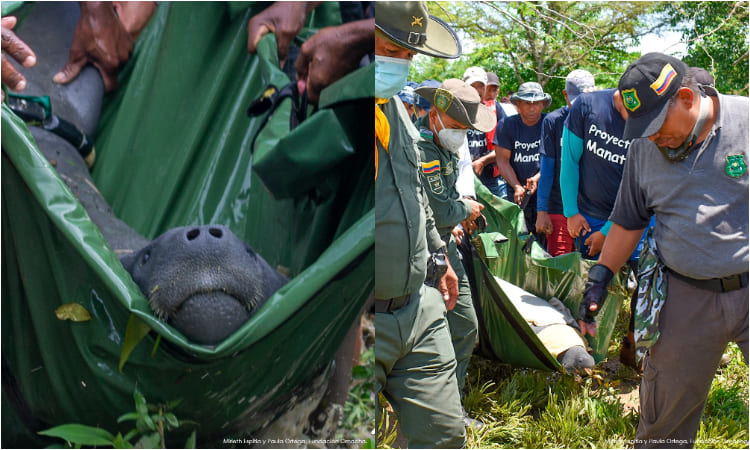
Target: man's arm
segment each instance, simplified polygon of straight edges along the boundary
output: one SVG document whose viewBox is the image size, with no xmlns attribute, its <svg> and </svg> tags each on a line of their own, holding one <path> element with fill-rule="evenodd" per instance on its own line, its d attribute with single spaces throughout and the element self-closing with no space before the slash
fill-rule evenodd
<svg viewBox="0 0 750 450">
<path fill-rule="evenodd" d="M 516 203 L 520 204 L 525 193 L 525 187 L 519 182 L 515 172 L 510 164 L 511 152 L 510 150 L 504 147 L 500 147 L 496 146 L 496 162 L 501 175 L 508 185 L 514 189 L 514 198 Z"/>
</svg>

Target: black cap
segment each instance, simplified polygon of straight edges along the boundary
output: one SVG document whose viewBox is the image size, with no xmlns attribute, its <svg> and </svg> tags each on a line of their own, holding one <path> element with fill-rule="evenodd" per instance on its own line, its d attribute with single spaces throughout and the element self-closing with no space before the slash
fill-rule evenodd
<svg viewBox="0 0 750 450">
<path fill-rule="evenodd" d="M 658 132 L 662 125 L 666 116 L 670 100 L 679 89 L 683 78 L 687 70 L 687 66 L 677 58 L 659 53 L 648 53 L 629 65 L 620 79 L 618 87 L 623 103 L 628 112 L 624 134 L 624 139 L 631 139 L 651 136 Z"/>
<path fill-rule="evenodd" d="M 453 29 L 443 21 L 434 16 L 428 14 L 426 3 L 421 1 L 375 1 L 375 27 L 390 39 L 405 48 L 430 56 L 442 58 L 458 58 L 461 54 L 461 46 L 458 37 Z"/>
</svg>

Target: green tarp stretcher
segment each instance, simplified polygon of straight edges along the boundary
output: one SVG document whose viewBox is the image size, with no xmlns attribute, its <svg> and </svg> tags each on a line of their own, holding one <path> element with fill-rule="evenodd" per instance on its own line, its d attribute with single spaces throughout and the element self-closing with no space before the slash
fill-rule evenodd
<svg viewBox="0 0 750 450">
<path fill-rule="evenodd" d="M 480 325 L 480 350 L 483 355 L 512 365 L 549 370 L 560 370 L 561 365 L 544 346 L 527 322 L 513 305 L 509 296 L 514 294 L 505 291 L 494 278 L 496 276 L 544 299 L 558 297 L 576 318 L 588 271 L 595 262 L 582 259 L 578 252 L 552 257 L 546 254 L 536 241 L 530 243 L 530 236 L 524 232 L 524 222 L 522 212 L 517 205 L 493 196 L 476 178 L 475 185 L 478 197 L 485 207 L 483 213 L 489 222 L 486 230 L 473 239 L 473 243 L 477 251 L 473 259 L 475 290 L 473 294 Z M 602 361 L 606 356 L 616 319 L 623 301 L 629 301 L 630 295 L 624 287 L 628 275 L 621 271 L 615 277 L 610 287 L 609 295 L 596 319 L 598 329 L 596 337 L 586 336 L 596 362 Z"/>
<path fill-rule="evenodd" d="M 106 99 L 96 139 L 97 161 L 92 173 L 97 186 L 119 217 L 150 240 L 174 226 L 224 223 L 273 265 L 289 269 L 291 281 L 271 298 L 246 324 L 215 348 L 194 345 L 169 325 L 154 318 L 148 303 L 71 192 L 36 147 L 26 127 L 4 104 L 2 110 L 2 264 L 3 446 L 45 445 L 32 432 L 70 422 L 126 431 L 115 419 L 133 408 L 133 391 L 137 387 L 152 404 L 181 400 L 174 412 L 179 419 L 198 422 L 197 439 L 205 444 L 239 430 L 252 433 L 274 418 L 305 383 L 325 370 L 373 288 L 374 257 L 372 89 L 373 65 L 357 70 L 322 92 L 319 110 L 290 132 L 290 100 L 285 100 L 267 122 L 245 115 L 246 107 L 272 84 L 279 88 L 290 82 L 278 66 L 274 36 L 263 37 L 258 55 L 248 55 L 246 24 L 255 11 L 245 4 L 162 3 L 137 42 L 131 59 L 121 73 L 119 90 Z M 57 319 L 55 309 L 66 304 L 80 304 L 92 319 L 79 322 Z M 119 370 L 123 348 L 133 345 L 126 333 L 130 320 L 132 329 L 147 331 Z M 336 24 L 337 3 L 324 4 L 315 17 Z M 171 436 L 181 444 L 190 430 L 177 431 Z M 260 130 L 253 155 L 249 144 Z"/>
</svg>

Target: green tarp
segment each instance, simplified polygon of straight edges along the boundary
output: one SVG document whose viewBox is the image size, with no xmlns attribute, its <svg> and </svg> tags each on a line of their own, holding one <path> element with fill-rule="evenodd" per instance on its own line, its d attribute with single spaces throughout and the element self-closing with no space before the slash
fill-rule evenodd
<svg viewBox="0 0 750 450">
<path fill-rule="evenodd" d="M 521 210 L 517 205 L 495 197 L 475 178 L 475 186 L 479 200 L 486 206 L 483 212 L 488 221 L 488 228 L 472 241 L 478 251 L 473 259 L 476 294 L 474 300 L 479 318 L 481 351 L 486 356 L 512 365 L 551 370 L 558 370 L 562 366 L 545 348 L 526 321 L 514 307 L 507 293 L 498 284 L 494 278 L 496 276 L 544 299 L 557 297 L 570 309 L 574 317 L 578 317 L 578 310 L 588 271 L 595 262 L 582 259 L 579 252 L 551 257 L 535 242 L 529 243 L 530 235 L 524 232 L 524 223 Z M 596 319 L 598 328 L 596 338 L 587 337 L 596 361 L 600 363 L 606 356 L 616 319 L 623 301 L 629 301 L 630 295 L 625 287 L 627 273 L 622 271 L 615 276 L 609 291 L 609 295 Z"/>
<path fill-rule="evenodd" d="M 24 124 L 2 105 L 2 259 L 3 446 L 30 444 L 31 431 L 54 425 L 77 422 L 117 431 L 116 417 L 133 409 L 132 393 L 136 386 L 152 404 L 182 399 L 174 412 L 178 418 L 198 422 L 198 438 L 205 443 L 237 428 L 252 433 L 274 416 L 298 387 L 325 369 L 372 289 L 374 230 L 372 160 L 372 66 L 362 68 L 331 86 L 321 97 L 320 109 L 290 133 L 288 99 L 281 105 L 263 128 L 252 155 L 248 146 L 263 121 L 246 117 L 245 108 L 271 84 L 281 87 L 290 81 L 278 68 L 274 36 L 265 36 L 258 55 L 248 55 L 246 25 L 253 8 L 228 8 L 223 3 L 162 3 L 137 43 L 133 57 L 121 74 L 119 90 L 106 100 L 96 142 L 98 159 L 92 174 L 98 187 L 119 217 L 149 239 L 175 226 L 222 223 L 247 242 L 273 266 L 289 268 L 292 279 L 241 328 L 214 349 L 193 344 L 172 327 L 154 318 L 147 302 L 80 205 L 36 147 Z M 152 330 L 118 370 L 127 324 L 133 315 Z M 80 303 L 92 316 L 87 322 L 57 320 L 55 308 L 68 303 Z M 325 5 L 318 16 L 337 18 L 335 3 Z"/>
</svg>

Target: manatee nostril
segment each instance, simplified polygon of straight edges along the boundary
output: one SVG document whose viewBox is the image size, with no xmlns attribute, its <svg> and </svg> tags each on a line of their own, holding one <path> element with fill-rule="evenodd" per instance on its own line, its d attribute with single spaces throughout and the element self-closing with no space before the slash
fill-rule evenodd
<svg viewBox="0 0 750 450">
<path fill-rule="evenodd" d="M 190 230 L 186 233 L 187 240 L 191 241 L 198 237 L 200 233 L 200 231 L 198 228 L 195 228 Z"/>
<path fill-rule="evenodd" d="M 222 238 L 223 234 L 222 230 L 219 228 L 215 228 L 211 227 L 213 228 L 209 228 L 209 234 L 215 237 L 216 238 Z"/>
</svg>

